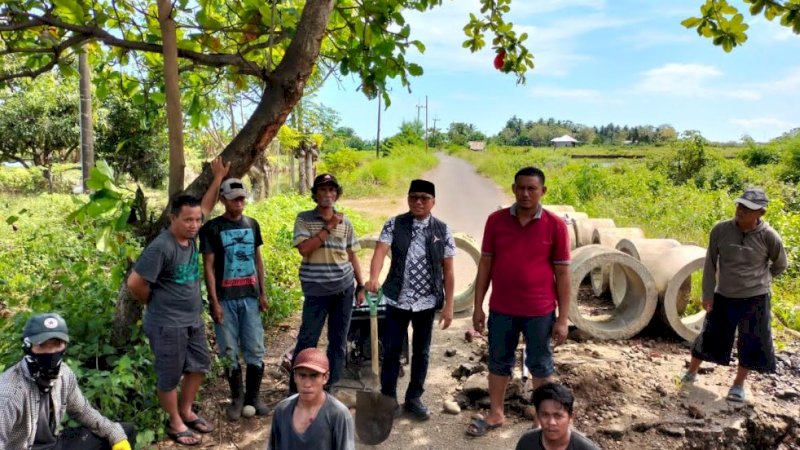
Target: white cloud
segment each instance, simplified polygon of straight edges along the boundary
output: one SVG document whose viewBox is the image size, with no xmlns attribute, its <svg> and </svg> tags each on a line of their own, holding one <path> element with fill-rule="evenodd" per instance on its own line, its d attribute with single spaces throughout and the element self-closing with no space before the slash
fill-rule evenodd
<svg viewBox="0 0 800 450">
<path fill-rule="evenodd" d="M 796 127 L 800 124 L 790 122 L 785 120 L 772 117 L 757 117 L 753 118 L 734 118 L 729 120 L 729 123 L 743 129 L 743 131 L 753 133 L 753 132 L 772 131 L 780 132 L 792 128 Z"/>
<path fill-rule="evenodd" d="M 643 72 L 641 81 L 636 85 L 635 90 L 641 92 L 687 97 L 698 97 L 702 98 L 717 97 L 722 97 L 746 100 L 758 100 L 762 98 L 762 94 L 756 90 L 743 87 L 719 87 L 709 85 L 709 81 L 722 77 L 723 73 L 714 66 L 692 63 L 669 63 L 663 66 Z"/>
</svg>

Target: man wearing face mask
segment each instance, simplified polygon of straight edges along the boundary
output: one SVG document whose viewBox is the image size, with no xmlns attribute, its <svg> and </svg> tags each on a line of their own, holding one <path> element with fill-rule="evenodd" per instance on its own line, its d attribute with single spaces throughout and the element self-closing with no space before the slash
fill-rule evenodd
<svg viewBox="0 0 800 450">
<path fill-rule="evenodd" d="M 133 442 L 134 431 L 131 425 L 112 422 L 94 409 L 82 395 L 75 375 L 63 359 L 69 339 L 66 323 L 60 315 L 53 313 L 33 315 L 25 325 L 23 332 L 23 347 L 26 355 L 21 361 L 0 375 L 0 450 L 132 450 L 129 438 Z M 65 429 L 59 433 L 58 428 L 66 412 L 70 418 L 82 424 L 82 427 Z"/>
</svg>

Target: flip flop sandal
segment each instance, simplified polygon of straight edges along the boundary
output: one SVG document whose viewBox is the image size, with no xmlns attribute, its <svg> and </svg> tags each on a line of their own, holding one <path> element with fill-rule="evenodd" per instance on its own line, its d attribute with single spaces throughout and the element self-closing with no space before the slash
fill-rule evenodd
<svg viewBox="0 0 800 450">
<path fill-rule="evenodd" d="M 471 422 L 466 431 L 466 434 L 473 437 L 480 437 L 486 435 L 490 431 L 497 428 L 501 427 L 503 423 L 499 424 L 490 424 L 482 418 L 474 418 Z"/>
<path fill-rule="evenodd" d="M 209 424 L 206 419 L 198 415 L 196 419 L 189 421 L 183 420 L 184 424 L 188 427 L 200 433 L 209 433 L 214 431 L 214 427 Z"/>
<path fill-rule="evenodd" d="M 193 431 L 189 429 L 179 432 L 175 432 L 167 428 L 166 432 L 167 436 L 175 442 L 180 445 L 189 446 L 194 446 L 200 444 L 201 440 L 197 438 L 197 437 Z M 182 438 L 195 438 L 194 442 L 186 442 L 179 440 Z"/>
<path fill-rule="evenodd" d="M 745 389 L 741 386 L 732 386 L 729 391 L 726 398 L 729 401 L 740 403 L 745 402 L 746 398 Z"/>
</svg>

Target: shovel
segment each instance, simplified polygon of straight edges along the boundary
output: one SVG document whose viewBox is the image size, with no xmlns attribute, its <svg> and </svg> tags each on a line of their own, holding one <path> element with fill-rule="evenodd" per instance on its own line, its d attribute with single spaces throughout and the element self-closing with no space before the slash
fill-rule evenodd
<svg viewBox="0 0 800 450">
<path fill-rule="evenodd" d="M 356 418 L 355 422 L 357 435 L 364 444 L 371 445 L 376 445 L 386 440 L 391 433 L 397 402 L 394 398 L 381 393 L 377 387 L 379 376 L 379 352 L 377 307 L 383 295 L 380 289 L 376 295 L 367 292 L 366 297 L 369 308 L 370 321 L 372 388 L 357 391 L 356 406 Z"/>
</svg>

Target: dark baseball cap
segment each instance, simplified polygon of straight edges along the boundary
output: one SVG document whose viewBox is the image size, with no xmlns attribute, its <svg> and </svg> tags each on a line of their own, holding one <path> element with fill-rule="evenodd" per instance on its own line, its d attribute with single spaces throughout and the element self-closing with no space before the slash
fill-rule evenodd
<svg viewBox="0 0 800 450">
<path fill-rule="evenodd" d="M 770 201 L 763 190 L 759 188 L 747 188 L 740 197 L 734 200 L 735 203 L 741 204 L 751 210 L 760 210 L 765 209 Z"/>
<path fill-rule="evenodd" d="M 332 185 L 338 188 L 340 187 L 339 183 L 334 176 L 328 173 L 324 173 L 317 176 L 314 180 L 313 187 L 316 188 L 323 185 Z"/>
<path fill-rule="evenodd" d="M 56 338 L 69 343 L 68 329 L 66 322 L 59 314 L 53 313 L 43 313 L 32 316 L 26 323 L 23 332 L 23 339 L 26 344 L 34 345 L 38 345 L 50 339 Z"/>
</svg>

